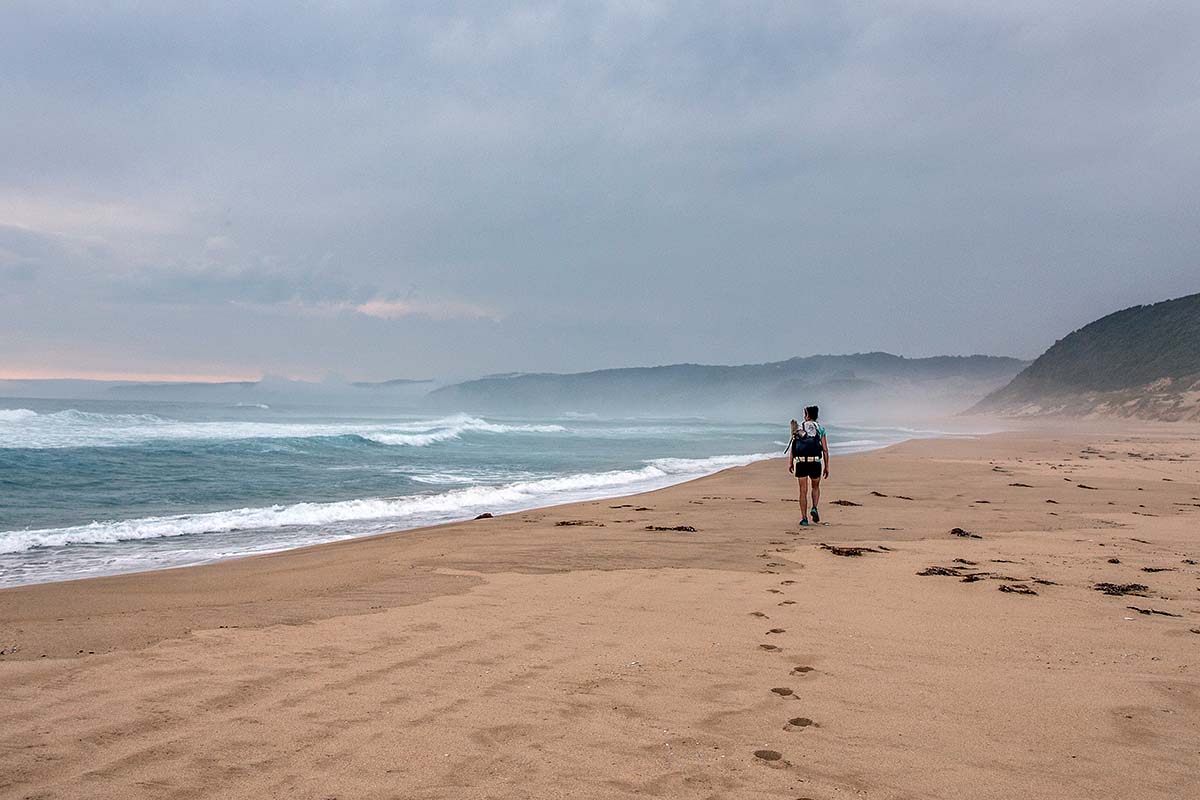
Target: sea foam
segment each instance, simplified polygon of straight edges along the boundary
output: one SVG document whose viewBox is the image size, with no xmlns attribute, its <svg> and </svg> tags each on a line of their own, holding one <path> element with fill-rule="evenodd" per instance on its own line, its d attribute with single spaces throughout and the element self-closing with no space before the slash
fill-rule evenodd
<svg viewBox="0 0 1200 800">
<path fill-rule="evenodd" d="M 770 452 L 694 459 L 668 458 L 649 460 L 640 468 L 542 478 L 493 486 L 475 486 L 426 495 L 359 499 L 320 503 L 307 502 L 204 513 L 146 517 L 128 520 L 100 521 L 70 527 L 0 532 L 0 553 L 18 553 L 36 549 L 154 539 L 191 535 L 229 533 L 234 531 L 321 527 L 335 533 L 362 529 L 364 523 L 383 522 L 400 527 L 411 527 L 449 520 L 468 518 L 484 511 L 499 513 L 651 489 L 774 456 Z"/>
<path fill-rule="evenodd" d="M 228 441 L 262 439 L 301 439 L 353 436 L 382 445 L 421 447 L 458 438 L 467 433 L 562 433 L 568 430 L 561 425 L 496 423 L 468 415 L 458 415 L 428 420 L 371 423 L 358 421 L 315 423 L 228 420 L 218 421 L 180 421 L 149 414 L 106 414 L 72 409 L 43 414 L 26 409 L 0 409 L 0 448 L 42 449 L 80 447 L 119 447 L 158 441 Z"/>
</svg>

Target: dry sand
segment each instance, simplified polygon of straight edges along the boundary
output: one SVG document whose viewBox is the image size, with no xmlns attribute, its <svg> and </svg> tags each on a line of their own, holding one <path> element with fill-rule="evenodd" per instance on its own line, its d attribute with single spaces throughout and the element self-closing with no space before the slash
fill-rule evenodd
<svg viewBox="0 0 1200 800">
<path fill-rule="evenodd" d="M 0 798 L 816 798 L 1200 798 L 1200 482 L 1200 433 L 1192 426 L 1134 433 L 1021 433 L 970 440 L 921 441 L 836 460 L 823 498 L 825 525 L 800 529 L 793 482 L 780 459 L 631 498 L 573 505 L 200 567 L 0 591 L 0 648 L 19 648 L 0 658 Z M 1093 589 L 1098 582 L 1147 585 L 1141 596 L 1112 596 Z M 872 548 L 858 557 L 839 556 L 820 543 Z M 961 575 L 918 574 L 934 565 Z M 696 532 L 646 530 L 691 525 Z M 956 526 L 981 538 L 951 535 Z"/>
</svg>

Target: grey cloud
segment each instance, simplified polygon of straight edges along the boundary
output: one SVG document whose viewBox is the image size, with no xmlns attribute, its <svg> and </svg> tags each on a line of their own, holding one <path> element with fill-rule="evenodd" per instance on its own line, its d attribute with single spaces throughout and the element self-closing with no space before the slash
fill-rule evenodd
<svg viewBox="0 0 1200 800">
<path fill-rule="evenodd" d="M 194 358 L 212 338 L 198 309 L 224 304 L 221 324 L 250 335 L 284 322 L 267 308 L 351 308 L 378 300 L 375 318 L 353 313 L 304 322 L 330 342 L 364 352 L 360 377 L 392 377 L 399 355 L 376 353 L 381 336 L 421 375 L 670 361 L 753 361 L 813 352 L 887 349 L 913 355 L 977 351 L 1033 356 L 1065 331 L 1113 308 L 1194 290 L 1200 157 L 1197 153 L 1200 8 L 1192 3 L 1063 5 L 1049 0 L 970 4 L 914 0 L 865 6 L 851 3 L 349 4 L 296 8 L 273 3 L 56 11 L 32 4 L 5 13 L 17 34 L 0 47 L 0 100 L 13 124 L 0 126 L 0 196 L 34 196 L 66 205 L 121 204 L 123 225 L 75 229 L 73 251 L 42 255 L 46 298 L 69 298 L 93 315 L 158 314 L 137 307 L 171 304 L 181 322 L 165 329 L 154 358 L 168 360 L 172 346 Z M 280 362 L 319 373 L 341 362 L 307 338 L 306 355 L 289 352 L 290 337 L 268 337 Z M 785 308 L 796 295 L 811 295 L 800 326 Z M 156 224 L 135 229 L 140 210 Z"/>
</svg>

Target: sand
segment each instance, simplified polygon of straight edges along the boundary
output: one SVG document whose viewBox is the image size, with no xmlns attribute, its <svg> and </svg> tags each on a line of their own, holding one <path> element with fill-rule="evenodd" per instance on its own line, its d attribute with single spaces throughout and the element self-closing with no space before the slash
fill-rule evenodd
<svg viewBox="0 0 1200 800">
<path fill-rule="evenodd" d="M 0 591 L 0 797 L 7 798 L 920 798 L 1183 798 L 1200 796 L 1200 492 L 1200 432 L 1194 426 L 1143 430 L 1025 432 L 973 439 L 922 441 L 835 460 L 824 493 L 824 525 L 800 529 L 793 482 L 779 459 L 635 497 L 565 506 L 199 567 Z M 1138 595 L 1104 595 L 1097 583 L 1146 585 Z M 870 548 L 856 557 L 820 545 Z M 684 525 L 696 532 L 646 530 Z"/>
</svg>

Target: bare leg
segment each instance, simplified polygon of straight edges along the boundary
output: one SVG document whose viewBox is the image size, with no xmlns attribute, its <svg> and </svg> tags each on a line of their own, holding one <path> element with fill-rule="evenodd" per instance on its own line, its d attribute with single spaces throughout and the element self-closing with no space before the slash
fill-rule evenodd
<svg viewBox="0 0 1200 800">
<path fill-rule="evenodd" d="M 803 521 L 808 519 L 808 507 L 807 503 L 808 491 L 808 477 L 798 477 L 799 500 Z"/>
<path fill-rule="evenodd" d="M 820 499 L 820 488 L 821 478 L 811 478 L 812 484 L 812 507 L 817 509 Z"/>
</svg>

